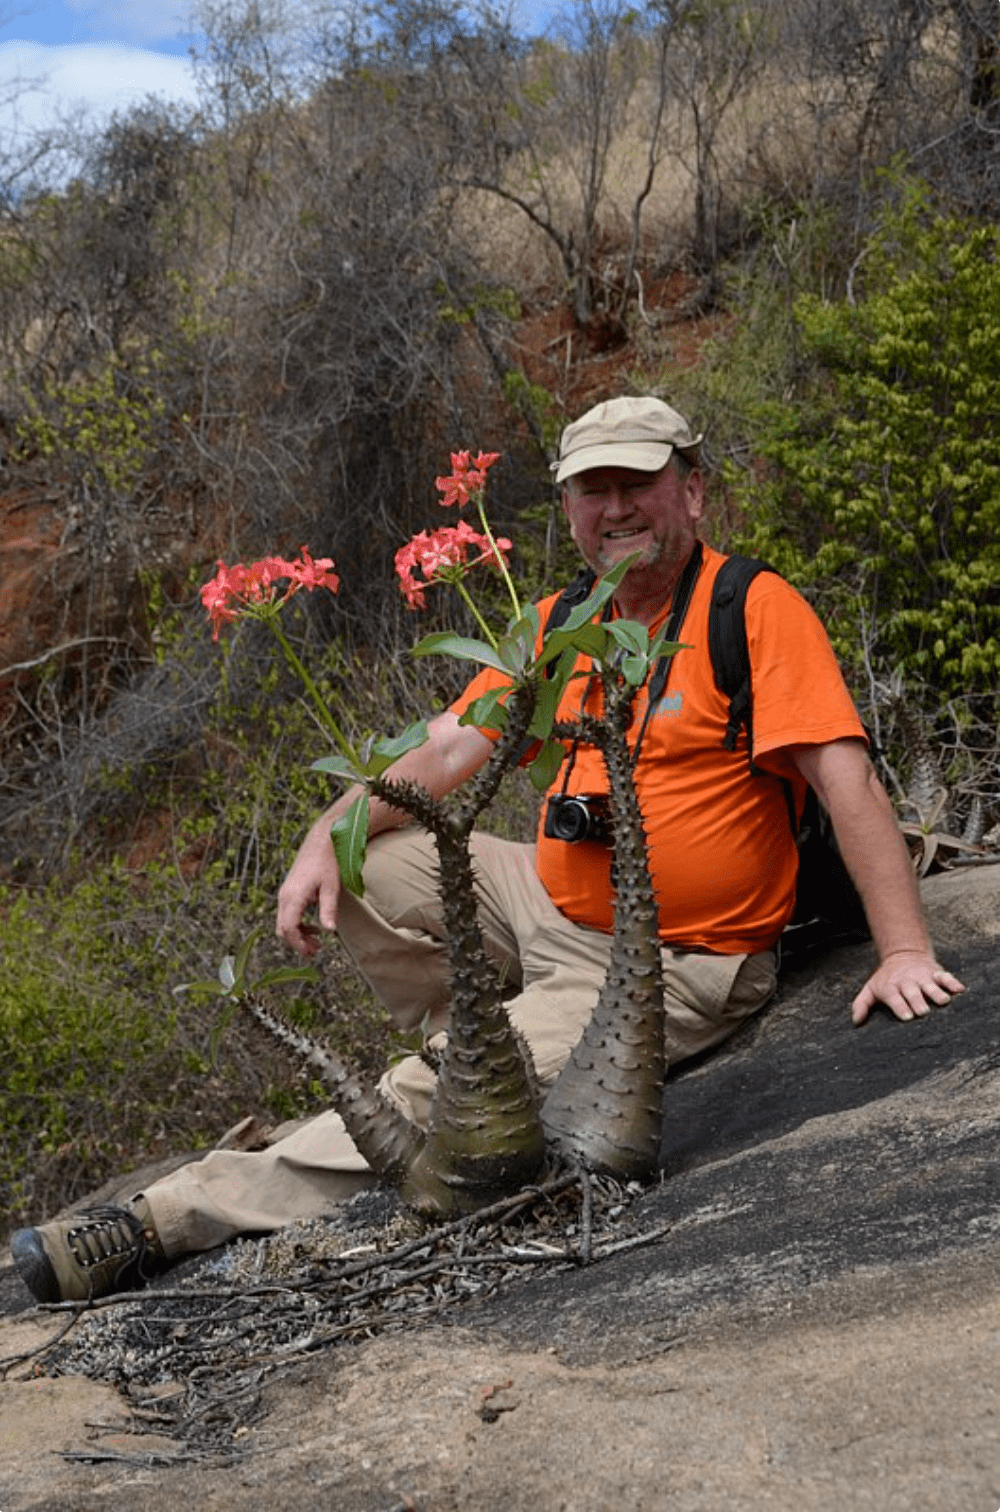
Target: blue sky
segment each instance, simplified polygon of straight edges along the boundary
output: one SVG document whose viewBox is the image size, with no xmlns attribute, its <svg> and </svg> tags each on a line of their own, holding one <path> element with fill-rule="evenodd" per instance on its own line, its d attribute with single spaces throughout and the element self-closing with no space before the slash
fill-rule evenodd
<svg viewBox="0 0 1004 1512">
<path fill-rule="evenodd" d="M 9 109 L 4 107 L 17 80 L 17 119 L 23 126 L 43 125 L 57 107 L 84 104 L 99 118 L 142 101 L 151 93 L 171 100 L 195 101 L 194 76 L 188 53 L 192 38 L 189 31 L 190 0 L 51 0 L 0 0 L 0 135 L 14 129 Z M 558 0 L 523 0 L 520 9 L 535 29 L 541 29 Z"/>
</svg>

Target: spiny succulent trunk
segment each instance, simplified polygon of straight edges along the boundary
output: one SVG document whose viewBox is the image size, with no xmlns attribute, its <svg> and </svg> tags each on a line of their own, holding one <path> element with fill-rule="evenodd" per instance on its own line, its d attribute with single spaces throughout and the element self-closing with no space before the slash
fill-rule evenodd
<svg viewBox="0 0 1004 1512">
<path fill-rule="evenodd" d="M 330 1049 L 305 1032 L 291 1025 L 252 999 L 245 999 L 245 1005 L 254 1018 L 279 1042 L 291 1050 L 318 1074 L 341 1116 L 354 1143 L 375 1172 L 390 1182 L 401 1181 L 420 1154 L 425 1136 L 423 1130 L 413 1123 L 377 1089 L 367 1088 Z"/>
<path fill-rule="evenodd" d="M 380 797 L 411 814 L 433 834 L 439 855 L 441 896 L 449 950 L 451 990 L 446 1042 L 441 1060 L 426 1139 L 399 1186 L 401 1197 L 419 1211 L 438 1217 L 477 1210 L 538 1177 L 544 1161 L 545 1143 L 538 1110 L 535 1079 L 529 1054 L 512 1027 L 500 995 L 498 971 L 486 954 L 477 913 L 476 883 L 468 841 L 476 817 L 493 796 L 527 727 L 533 707 L 532 690 L 520 690 L 511 698 L 507 731 L 473 784 L 467 801 L 452 815 L 416 785 L 390 781 L 373 784 Z"/>
<path fill-rule="evenodd" d="M 614 928 L 609 965 L 592 1019 L 545 1099 L 541 1115 L 548 1140 L 561 1155 L 622 1180 L 647 1180 L 657 1171 L 662 1122 L 662 1091 L 665 1072 L 664 1027 L 664 994 L 657 911 L 643 827 L 625 732 L 630 715 L 630 689 L 616 688 L 604 678 L 607 719 L 583 721 L 589 738 L 601 748 L 608 774 L 613 828 L 613 853 L 616 881 Z"/>
<path fill-rule="evenodd" d="M 452 988 L 446 1043 L 439 1069 L 425 1145 L 401 1186 L 401 1196 L 412 1205 L 441 1216 L 472 1210 L 493 1202 L 539 1175 L 546 1154 L 530 1060 L 510 1023 L 499 989 L 498 973 L 484 951 L 476 906 L 475 880 L 466 838 L 445 828 L 436 834 L 442 881 L 444 914 L 448 930 Z"/>
</svg>

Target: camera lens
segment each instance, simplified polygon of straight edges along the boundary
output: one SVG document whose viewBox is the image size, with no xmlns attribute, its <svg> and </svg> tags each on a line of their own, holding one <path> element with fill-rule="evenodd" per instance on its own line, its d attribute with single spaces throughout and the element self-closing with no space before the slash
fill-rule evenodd
<svg viewBox="0 0 1004 1512">
<path fill-rule="evenodd" d="M 553 833 L 555 838 L 568 842 L 576 842 L 586 838 L 590 827 L 590 816 L 588 810 L 584 804 L 574 799 L 567 799 L 557 807 L 553 817 Z"/>
<path fill-rule="evenodd" d="M 606 795 L 577 795 L 557 794 L 548 798 L 545 810 L 544 835 L 548 838 L 574 843 L 587 840 L 608 845 L 610 839 L 609 808 Z"/>
</svg>

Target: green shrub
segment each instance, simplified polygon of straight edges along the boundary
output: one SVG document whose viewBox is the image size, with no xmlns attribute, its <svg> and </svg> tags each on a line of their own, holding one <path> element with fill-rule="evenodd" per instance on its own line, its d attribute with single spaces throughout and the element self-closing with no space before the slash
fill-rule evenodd
<svg viewBox="0 0 1004 1512">
<path fill-rule="evenodd" d="M 849 285 L 853 295 L 837 303 L 803 293 L 793 305 L 801 346 L 801 368 L 787 397 L 766 399 L 754 412 L 758 457 L 755 467 L 729 472 L 744 518 L 731 546 L 767 557 L 813 600 L 857 688 L 894 670 L 932 690 L 938 703 L 995 691 L 999 676 L 999 289 L 997 228 L 934 216 L 919 189 L 908 184 L 865 247 Z"/>
<path fill-rule="evenodd" d="M 231 1123 L 251 1112 L 268 1123 L 318 1110 L 318 1092 L 254 1024 L 242 1017 L 228 1025 L 215 1058 L 211 1049 L 222 1005 L 182 990 L 184 983 L 210 974 L 265 915 L 230 903 L 228 886 L 214 867 L 199 879 L 162 863 L 132 874 L 115 862 L 72 887 L 0 893 L 0 1174 L 3 1229 L 45 1215 L 78 1200 L 109 1178 L 177 1152 L 211 1146 Z M 386 1021 L 334 942 L 324 956 L 322 984 L 308 990 L 277 989 L 272 1004 L 324 1036 L 367 1075 L 384 1065 L 392 1041 Z M 261 968 L 288 961 L 267 937 L 255 953 Z"/>
<path fill-rule="evenodd" d="M 54 1195 L 71 1200 L 91 1181 L 95 1184 L 138 1148 L 155 1150 L 157 1131 L 173 1119 L 177 1100 L 192 1094 L 206 1065 L 179 1037 L 178 1012 L 164 988 L 165 960 L 155 932 L 135 927 L 136 899 L 130 899 L 127 880 L 119 868 L 100 880 L 78 885 L 67 899 L 50 886 L 38 895 L 0 893 L 0 1052 L 5 1070 L 0 1086 L 0 1200 L 14 1221 L 47 1205 Z"/>
</svg>

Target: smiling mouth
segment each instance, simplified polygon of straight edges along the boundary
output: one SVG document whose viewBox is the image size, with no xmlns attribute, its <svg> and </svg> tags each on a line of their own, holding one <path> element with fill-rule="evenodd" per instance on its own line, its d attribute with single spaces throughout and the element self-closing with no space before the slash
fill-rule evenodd
<svg viewBox="0 0 1004 1512">
<path fill-rule="evenodd" d="M 641 526 L 627 529 L 615 530 L 611 530 L 604 533 L 604 539 L 613 540 L 631 539 L 640 534 L 645 533 L 647 527 Z"/>
</svg>

